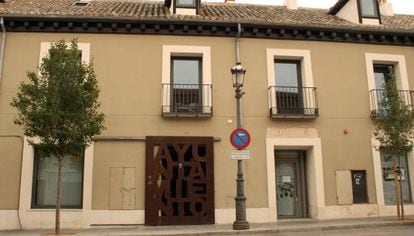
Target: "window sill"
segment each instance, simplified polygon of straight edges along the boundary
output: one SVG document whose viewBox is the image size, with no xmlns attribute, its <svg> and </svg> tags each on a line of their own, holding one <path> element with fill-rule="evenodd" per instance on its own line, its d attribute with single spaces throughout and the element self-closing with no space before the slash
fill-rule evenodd
<svg viewBox="0 0 414 236">
<path fill-rule="evenodd" d="M 314 119 L 318 117 L 319 115 L 318 109 L 316 109 L 310 110 L 306 112 L 296 113 L 276 113 L 272 108 L 270 112 L 270 117 L 276 119 Z"/>
<path fill-rule="evenodd" d="M 33 208 L 26 210 L 29 212 L 54 212 L 56 211 L 55 208 L 49 208 L 45 209 L 37 208 Z M 60 209 L 61 212 L 81 212 L 85 209 Z"/>
<path fill-rule="evenodd" d="M 181 118 L 179 117 L 186 118 L 208 118 L 212 117 L 212 113 L 190 113 L 172 112 L 166 112 L 162 113 L 162 116 L 166 118 Z"/>
</svg>

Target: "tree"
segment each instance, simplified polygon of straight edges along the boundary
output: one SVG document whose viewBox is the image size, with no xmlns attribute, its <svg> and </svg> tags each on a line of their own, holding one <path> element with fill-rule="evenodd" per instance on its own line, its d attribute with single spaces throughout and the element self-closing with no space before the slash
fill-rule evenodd
<svg viewBox="0 0 414 236">
<path fill-rule="evenodd" d="M 380 144 L 380 151 L 387 155 L 391 156 L 394 160 L 394 180 L 396 192 L 396 201 L 398 216 L 400 216 L 399 200 L 401 199 L 401 212 L 402 220 L 404 217 L 403 199 L 402 188 L 402 183 L 401 171 L 397 170 L 397 157 L 399 163 L 401 163 L 400 158 L 413 150 L 413 141 L 414 135 L 413 131 L 414 125 L 414 120 L 413 107 L 406 102 L 410 97 L 404 95 L 404 91 L 398 91 L 397 88 L 396 78 L 392 67 L 388 67 L 389 72 L 384 87 L 384 94 L 381 98 L 380 103 L 380 110 L 376 122 L 376 129 L 374 134 L 379 142 Z M 398 179 L 400 179 L 400 191 L 398 191 Z"/>
<path fill-rule="evenodd" d="M 79 155 L 84 152 L 85 147 L 91 143 L 93 136 L 100 134 L 104 127 L 104 115 L 97 110 L 101 106 L 98 101 L 99 91 L 98 84 L 92 64 L 86 65 L 81 60 L 81 52 L 78 48 L 77 42 L 75 39 L 68 43 L 62 40 L 52 44 L 47 57 L 43 58 L 38 72 L 27 72 L 28 83 L 21 83 L 16 97 L 12 99 L 11 105 L 19 111 L 14 123 L 23 127 L 25 136 L 29 137 L 29 144 L 36 146 L 46 155 L 54 155 L 57 159 L 57 180 L 56 203 L 55 234 L 60 234 L 61 181 L 62 177 L 62 165 L 65 155 Z"/>
</svg>

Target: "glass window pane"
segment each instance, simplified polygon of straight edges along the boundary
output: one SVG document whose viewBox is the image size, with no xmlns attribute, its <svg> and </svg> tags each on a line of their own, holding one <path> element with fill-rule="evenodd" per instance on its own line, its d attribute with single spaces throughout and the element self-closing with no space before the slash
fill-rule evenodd
<svg viewBox="0 0 414 236">
<path fill-rule="evenodd" d="M 199 84 L 200 76 L 199 66 L 200 60 L 196 59 L 173 59 L 173 79 L 172 83 L 175 84 Z"/>
<path fill-rule="evenodd" d="M 388 155 L 381 153 L 381 163 L 383 179 L 384 197 L 385 204 L 395 204 L 396 202 L 395 186 L 394 181 L 394 158 Z M 397 170 L 401 170 L 401 176 L 402 186 L 403 198 L 405 203 L 412 203 L 411 197 L 410 180 L 409 176 L 407 160 L 406 155 L 400 158 L 401 162 L 399 165 L 397 157 Z"/>
<path fill-rule="evenodd" d="M 35 169 L 35 178 L 33 189 L 34 187 L 34 204 L 32 205 L 39 207 L 54 207 L 56 202 L 57 172 L 57 159 L 53 156 L 47 157 L 36 155 L 35 160 L 37 163 L 37 169 Z M 82 203 L 83 161 L 82 157 L 65 156 L 62 167 L 62 184 L 61 203 L 62 207 L 80 207 Z"/>
<path fill-rule="evenodd" d="M 385 67 L 381 66 L 374 66 L 374 70 L 375 84 L 375 89 L 384 89 L 385 82 L 386 80 L 387 72 Z"/>
<path fill-rule="evenodd" d="M 275 60 L 275 81 L 276 91 L 277 113 L 282 114 L 303 114 L 304 111 L 303 106 L 303 101 L 301 85 L 300 64 L 300 60 Z"/>
<path fill-rule="evenodd" d="M 377 0 L 360 0 L 361 4 L 360 3 L 362 17 L 374 17 L 378 16 L 376 7 L 375 2 Z"/>
<path fill-rule="evenodd" d="M 176 0 L 176 6 L 187 7 L 195 7 L 196 5 L 196 0 Z"/>
<path fill-rule="evenodd" d="M 275 66 L 275 79 L 276 77 L 275 85 L 278 86 L 286 86 L 299 87 L 299 82 L 298 84 L 299 79 L 298 70 L 298 62 L 294 61 L 290 62 L 286 61 L 276 61 Z"/>
</svg>

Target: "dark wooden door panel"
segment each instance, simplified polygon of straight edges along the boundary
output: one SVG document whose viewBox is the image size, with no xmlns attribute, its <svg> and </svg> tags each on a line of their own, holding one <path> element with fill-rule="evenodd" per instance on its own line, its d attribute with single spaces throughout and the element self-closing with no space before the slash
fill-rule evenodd
<svg viewBox="0 0 414 236">
<path fill-rule="evenodd" d="M 353 198 L 353 203 L 368 203 L 367 185 L 366 180 L 366 171 L 364 170 L 352 170 L 351 172 L 352 178 Z"/>
<path fill-rule="evenodd" d="M 173 225 L 196 224 L 214 224 L 214 188 L 213 137 L 147 137 L 146 148 L 146 187 L 145 210 L 145 225 Z"/>
</svg>

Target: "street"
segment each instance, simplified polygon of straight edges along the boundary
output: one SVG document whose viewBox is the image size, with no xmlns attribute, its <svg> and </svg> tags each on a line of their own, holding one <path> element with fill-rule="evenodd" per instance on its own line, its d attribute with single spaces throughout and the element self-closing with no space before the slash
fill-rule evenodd
<svg viewBox="0 0 414 236">
<path fill-rule="evenodd" d="M 376 227 L 372 227 L 352 229 L 331 230 L 321 231 L 315 231 L 293 232 L 280 233 L 276 233 L 254 234 L 260 236 L 269 236 L 271 235 L 284 236 L 340 236 L 350 235 L 355 236 L 386 236 L 390 235 L 395 236 L 414 236 L 414 225 L 405 225 L 403 226 L 398 226 Z"/>
</svg>

